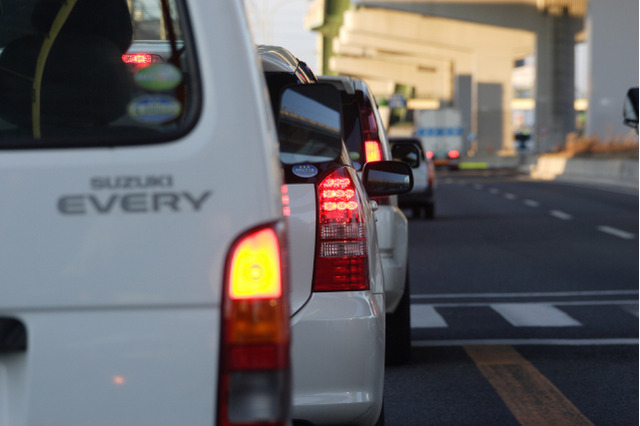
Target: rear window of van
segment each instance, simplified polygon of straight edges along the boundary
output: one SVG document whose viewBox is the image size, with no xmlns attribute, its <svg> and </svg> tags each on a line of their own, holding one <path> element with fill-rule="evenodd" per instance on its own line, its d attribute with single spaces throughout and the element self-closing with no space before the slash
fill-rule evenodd
<svg viewBox="0 0 640 426">
<path fill-rule="evenodd" d="M 187 132 L 195 121 L 200 100 L 196 87 L 197 69 L 184 5 L 177 0 L 1 0 L 0 15 L 0 148 L 38 148 L 111 146 L 156 143 L 172 140 Z"/>
</svg>

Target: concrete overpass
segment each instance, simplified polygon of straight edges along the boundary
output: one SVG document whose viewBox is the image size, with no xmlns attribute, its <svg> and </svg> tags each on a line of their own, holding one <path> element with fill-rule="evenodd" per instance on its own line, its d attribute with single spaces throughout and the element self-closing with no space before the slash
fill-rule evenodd
<svg viewBox="0 0 640 426">
<path fill-rule="evenodd" d="M 591 5 L 585 0 L 355 0 L 315 0 L 308 15 L 308 26 L 320 32 L 323 72 L 353 75 L 367 80 L 377 95 L 386 97 L 397 91 L 442 106 L 452 106 L 461 111 L 465 134 L 477 135 L 478 152 L 497 150 L 506 155 L 514 153 L 511 106 L 514 95 L 511 82 L 515 62 L 531 55 L 535 55 L 535 102 L 536 144 L 539 152 L 546 152 L 563 143 L 567 134 L 575 129 L 574 90 L 574 45 L 577 40 L 585 40 L 593 29 L 603 30 L 602 26 L 594 25 L 589 9 L 608 8 L 617 12 L 623 22 L 632 24 L 614 39 L 631 47 L 636 54 L 629 59 L 622 58 L 614 65 L 630 70 L 621 72 L 627 76 L 618 83 L 626 88 L 638 84 L 638 0 L 591 0 Z M 625 89 L 621 89 L 609 96 L 618 100 L 616 111 L 619 116 Z M 598 121 L 591 115 L 587 123 Z"/>
</svg>

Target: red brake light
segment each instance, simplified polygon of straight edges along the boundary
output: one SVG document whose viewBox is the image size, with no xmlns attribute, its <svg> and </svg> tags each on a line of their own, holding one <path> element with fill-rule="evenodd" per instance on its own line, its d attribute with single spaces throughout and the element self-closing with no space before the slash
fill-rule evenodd
<svg viewBox="0 0 640 426">
<path fill-rule="evenodd" d="M 291 212 L 290 203 L 290 198 L 288 194 L 288 188 L 286 185 L 282 185 L 281 188 L 282 199 L 283 213 L 284 216 L 290 216 Z"/>
<path fill-rule="evenodd" d="M 382 156 L 381 149 L 379 141 L 375 140 L 366 140 L 365 143 L 365 154 L 366 162 L 382 161 Z"/>
<path fill-rule="evenodd" d="M 435 154 L 431 151 L 427 151 L 426 154 L 427 159 L 433 159 L 434 155 Z"/>
<path fill-rule="evenodd" d="M 366 229 L 363 209 L 351 175 L 345 167 L 335 171 L 325 178 L 318 187 L 318 200 L 319 212 L 318 225 L 319 229 L 314 282 L 314 291 L 334 291 L 363 290 L 369 288 L 366 240 Z"/>
<path fill-rule="evenodd" d="M 220 380 L 218 413 L 220 425 L 241 425 L 260 424 L 284 425 L 288 414 L 289 404 L 289 341 L 289 311 L 281 255 L 281 238 L 274 227 L 266 226 L 255 230 L 244 235 L 234 244 L 227 260 L 226 275 L 226 289 L 222 305 L 222 337 L 220 355 Z"/>
<path fill-rule="evenodd" d="M 122 59 L 124 63 L 138 66 L 140 67 L 147 66 L 154 63 L 162 63 L 163 61 L 162 57 L 156 54 L 142 53 L 130 53 L 122 55 Z"/>
<path fill-rule="evenodd" d="M 450 150 L 448 154 L 450 159 L 455 159 L 459 158 L 460 154 L 459 151 L 455 150 Z"/>
</svg>

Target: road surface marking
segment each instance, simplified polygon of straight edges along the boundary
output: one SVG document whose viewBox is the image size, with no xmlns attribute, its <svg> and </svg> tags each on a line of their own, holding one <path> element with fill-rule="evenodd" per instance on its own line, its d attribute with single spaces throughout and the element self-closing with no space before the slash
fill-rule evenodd
<svg viewBox="0 0 640 426">
<path fill-rule="evenodd" d="M 413 305 L 411 308 L 411 328 L 446 328 L 448 326 L 444 319 L 436 310 L 432 305 Z"/>
<path fill-rule="evenodd" d="M 567 213 L 557 210 L 551 210 L 550 213 L 552 216 L 562 220 L 570 220 L 574 217 L 573 216 Z"/>
<path fill-rule="evenodd" d="M 492 309 L 498 313 L 512 325 L 518 327 L 564 327 L 581 326 L 582 324 L 562 311 L 548 304 L 534 303 L 502 303 L 500 304 L 494 304 L 490 305 Z"/>
<path fill-rule="evenodd" d="M 551 338 L 547 339 L 535 338 L 530 339 L 462 339 L 436 340 L 432 339 L 424 340 L 413 340 L 411 346 L 414 347 L 448 347 L 471 346 L 476 345 L 480 346 L 487 345 L 508 345 L 515 346 L 519 345 L 526 346 L 606 346 L 635 345 L 639 344 L 639 338 L 608 338 L 586 339 L 555 339 Z"/>
<path fill-rule="evenodd" d="M 595 300 L 573 301 L 567 301 L 556 300 L 552 301 L 537 302 L 545 305 L 556 306 L 597 306 L 608 305 L 612 306 L 621 305 L 628 305 L 635 302 L 628 300 Z M 413 302 L 411 306 L 429 305 L 438 308 L 473 307 L 489 307 L 495 304 L 494 302 L 465 302 L 459 303 L 447 302 L 427 303 Z M 501 302 L 496 304 L 502 304 Z"/>
<path fill-rule="evenodd" d="M 515 194 L 510 193 L 506 193 L 503 197 L 509 200 L 515 200 L 517 198 Z"/>
<path fill-rule="evenodd" d="M 606 226 L 601 226 L 597 227 L 597 229 L 602 232 L 618 237 L 624 239 L 633 239 L 635 238 L 635 234 L 620 230 L 612 227 Z"/>
<path fill-rule="evenodd" d="M 576 291 L 541 292 L 520 292 L 498 293 L 450 293 L 428 294 L 417 294 L 411 295 L 411 299 L 435 299 L 474 298 L 516 298 L 520 297 L 524 298 L 539 297 L 574 297 L 597 296 L 609 296 L 636 295 L 640 294 L 637 288 L 632 290 L 598 290 Z"/>
<path fill-rule="evenodd" d="M 580 412 L 553 383 L 549 380 L 511 346 L 500 345 L 498 346 L 465 346 L 464 349 L 507 406 L 519 423 L 524 426 L 533 426 L 554 424 L 561 425 L 590 425 L 594 424 Z"/>
<path fill-rule="evenodd" d="M 530 207 L 537 207 L 541 204 L 540 203 L 534 200 L 533 200 L 528 199 L 523 201 L 524 204 Z"/>
<path fill-rule="evenodd" d="M 484 187 L 484 185 L 480 184 L 474 184 L 474 188 L 478 190 L 482 190 Z"/>
<path fill-rule="evenodd" d="M 496 188 L 491 188 L 488 193 L 495 194 L 493 195 L 498 194 L 500 193 L 500 190 Z"/>
</svg>

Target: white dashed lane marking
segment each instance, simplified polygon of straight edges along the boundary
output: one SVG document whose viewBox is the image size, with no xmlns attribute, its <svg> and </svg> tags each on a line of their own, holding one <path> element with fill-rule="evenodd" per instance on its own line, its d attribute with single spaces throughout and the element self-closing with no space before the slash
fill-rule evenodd
<svg viewBox="0 0 640 426">
<path fill-rule="evenodd" d="M 552 210 L 548 213 L 550 213 L 550 215 L 556 218 L 563 220 L 570 220 L 574 217 L 572 215 L 562 211 L 558 210 Z"/>
<path fill-rule="evenodd" d="M 596 228 L 602 232 L 624 239 L 633 239 L 635 238 L 635 234 L 620 230 L 612 227 L 606 226 L 600 226 Z"/>
</svg>

